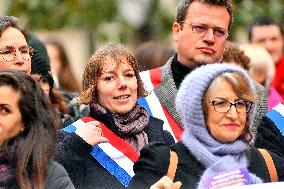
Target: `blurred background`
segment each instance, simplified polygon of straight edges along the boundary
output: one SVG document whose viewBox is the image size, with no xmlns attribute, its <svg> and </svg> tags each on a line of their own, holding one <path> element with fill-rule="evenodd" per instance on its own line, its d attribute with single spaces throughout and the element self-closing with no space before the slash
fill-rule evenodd
<svg viewBox="0 0 284 189">
<path fill-rule="evenodd" d="M 23 23 L 25 23 L 30 31 L 41 39 L 52 37 L 60 41 L 63 45 L 70 60 L 71 65 L 77 79 L 80 79 L 85 65 L 93 52 L 100 46 L 109 42 L 119 42 L 126 45 L 129 49 L 134 51 L 137 46 L 142 43 L 151 40 L 156 40 L 169 47 L 175 48 L 171 36 L 171 26 L 174 21 L 176 6 L 179 0 L 0 0 L 1 4 L 0 9 L 0 15 L 13 15 L 19 17 Z M 233 26 L 230 32 L 230 40 L 242 43 L 247 42 L 247 29 L 251 21 L 258 16 L 270 16 L 281 23 L 284 23 L 284 0 L 234 0 L 234 21 Z"/>
</svg>

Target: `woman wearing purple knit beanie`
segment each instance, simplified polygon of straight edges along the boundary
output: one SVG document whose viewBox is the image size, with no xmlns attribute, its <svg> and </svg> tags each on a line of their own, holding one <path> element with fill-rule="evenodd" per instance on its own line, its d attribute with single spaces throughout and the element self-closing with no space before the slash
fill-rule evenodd
<svg viewBox="0 0 284 189">
<path fill-rule="evenodd" d="M 138 189 L 146 188 L 165 189 L 166 183 L 164 175 L 167 175 L 170 159 L 170 151 L 175 151 L 178 157 L 178 162 L 174 179 L 169 181 L 174 187 L 174 182 L 180 181 L 182 184 L 181 188 L 188 189 L 197 189 L 222 188 L 234 186 L 271 182 L 273 178 L 260 151 L 252 146 L 252 141 L 253 135 L 251 131 L 252 123 L 255 112 L 255 103 L 257 99 L 254 87 L 253 82 L 245 70 L 234 65 L 222 63 L 223 64 L 211 64 L 202 66 L 196 69 L 186 76 L 179 89 L 176 99 L 176 108 L 180 116 L 184 130 L 182 141 L 175 144 L 169 148 L 162 144 L 158 143 L 145 146 L 141 151 L 139 160 L 135 164 L 134 168 L 135 174 L 128 188 L 134 188 Z M 276 176 L 280 182 L 284 180 L 284 159 L 269 151 L 276 169 Z M 162 184 L 164 180 L 165 185 Z"/>
</svg>

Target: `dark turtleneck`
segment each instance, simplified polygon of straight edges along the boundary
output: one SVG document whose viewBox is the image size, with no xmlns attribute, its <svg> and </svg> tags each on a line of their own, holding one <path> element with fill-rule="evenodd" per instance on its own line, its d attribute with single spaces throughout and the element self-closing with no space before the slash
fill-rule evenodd
<svg viewBox="0 0 284 189">
<path fill-rule="evenodd" d="M 187 74 L 189 74 L 193 69 L 186 66 L 180 63 L 177 58 L 177 54 L 176 54 L 173 59 L 171 66 L 173 77 L 175 84 L 177 89 L 179 89 L 179 87 L 181 83 Z"/>
</svg>

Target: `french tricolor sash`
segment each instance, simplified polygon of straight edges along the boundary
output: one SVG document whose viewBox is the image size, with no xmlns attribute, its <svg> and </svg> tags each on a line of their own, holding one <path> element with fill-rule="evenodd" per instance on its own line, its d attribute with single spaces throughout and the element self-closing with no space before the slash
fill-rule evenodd
<svg viewBox="0 0 284 189">
<path fill-rule="evenodd" d="M 139 155 L 134 149 L 131 145 L 116 135 L 103 124 L 101 122 L 100 126 L 102 130 L 104 137 L 108 138 L 109 142 L 105 143 L 101 143 L 94 146 L 92 150 L 91 155 L 107 170 L 115 177 L 117 178 L 119 182 L 123 184 L 126 188 L 134 174 L 133 168 L 134 162 L 136 162 L 139 156 Z M 90 117 L 84 117 L 69 125 L 62 130 L 70 133 L 75 132 L 77 128 L 84 126 L 87 122 L 96 120 Z"/>
<path fill-rule="evenodd" d="M 179 125 L 170 114 L 167 110 L 160 102 L 158 98 L 155 94 L 154 92 L 151 92 L 148 96 L 141 98 L 138 99 L 138 103 L 146 109 L 149 115 L 150 115 L 163 120 L 164 122 L 163 129 L 169 131 L 172 135 L 176 141 L 180 141 L 183 131 L 181 127 Z M 140 73 L 141 78 L 143 78 L 143 82 L 147 91 L 153 91 L 153 88 L 160 84 L 161 80 L 161 77 L 160 68 L 156 68 L 149 71 L 145 71 Z"/>
<path fill-rule="evenodd" d="M 273 108 L 273 109 L 268 112 L 267 112 L 266 116 L 272 120 L 275 124 L 282 134 L 284 137 L 284 105 L 281 103 L 280 103 Z"/>
</svg>

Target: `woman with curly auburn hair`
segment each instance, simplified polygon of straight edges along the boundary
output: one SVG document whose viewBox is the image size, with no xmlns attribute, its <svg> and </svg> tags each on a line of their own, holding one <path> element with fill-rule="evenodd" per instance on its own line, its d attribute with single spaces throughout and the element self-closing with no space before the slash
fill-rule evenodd
<svg viewBox="0 0 284 189">
<path fill-rule="evenodd" d="M 89 121 L 85 126 L 73 128 L 73 132 L 66 135 L 61 143 L 59 151 L 57 155 L 56 160 L 64 166 L 76 188 L 94 188 L 107 189 L 112 188 L 121 189 L 127 187 L 127 180 L 132 177 L 125 173 L 132 172 L 132 166 L 128 163 L 123 164 L 129 166 L 126 170 L 115 166 L 120 164 L 111 164 L 118 159 L 125 159 L 127 155 L 120 155 L 125 154 L 125 150 L 129 150 L 133 156 L 138 157 L 141 149 L 147 144 L 151 142 L 162 142 L 168 145 L 174 143 L 174 140 L 168 131 L 163 130 L 163 121 L 149 115 L 147 111 L 137 103 L 137 98 L 146 96 L 146 92 L 140 77 L 136 60 L 128 50 L 123 46 L 119 44 L 108 44 L 95 52 L 86 66 L 82 82 L 82 91 L 77 100 L 79 104 L 84 104 L 90 106 L 90 112 L 89 116 L 97 121 Z M 104 149 L 104 143 L 111 146 L 107 150 L 115 146 L 120 142 L 123 152 L 119 151 L 112 151 L 107 157 L 111 159 L 104 164 L 105 155 L 101 154 Z M 112 137 L 108 137 L 102 130 L 108 130 Z M 116 141 L 113 141 L 115 137 Z"/>
</svg>

